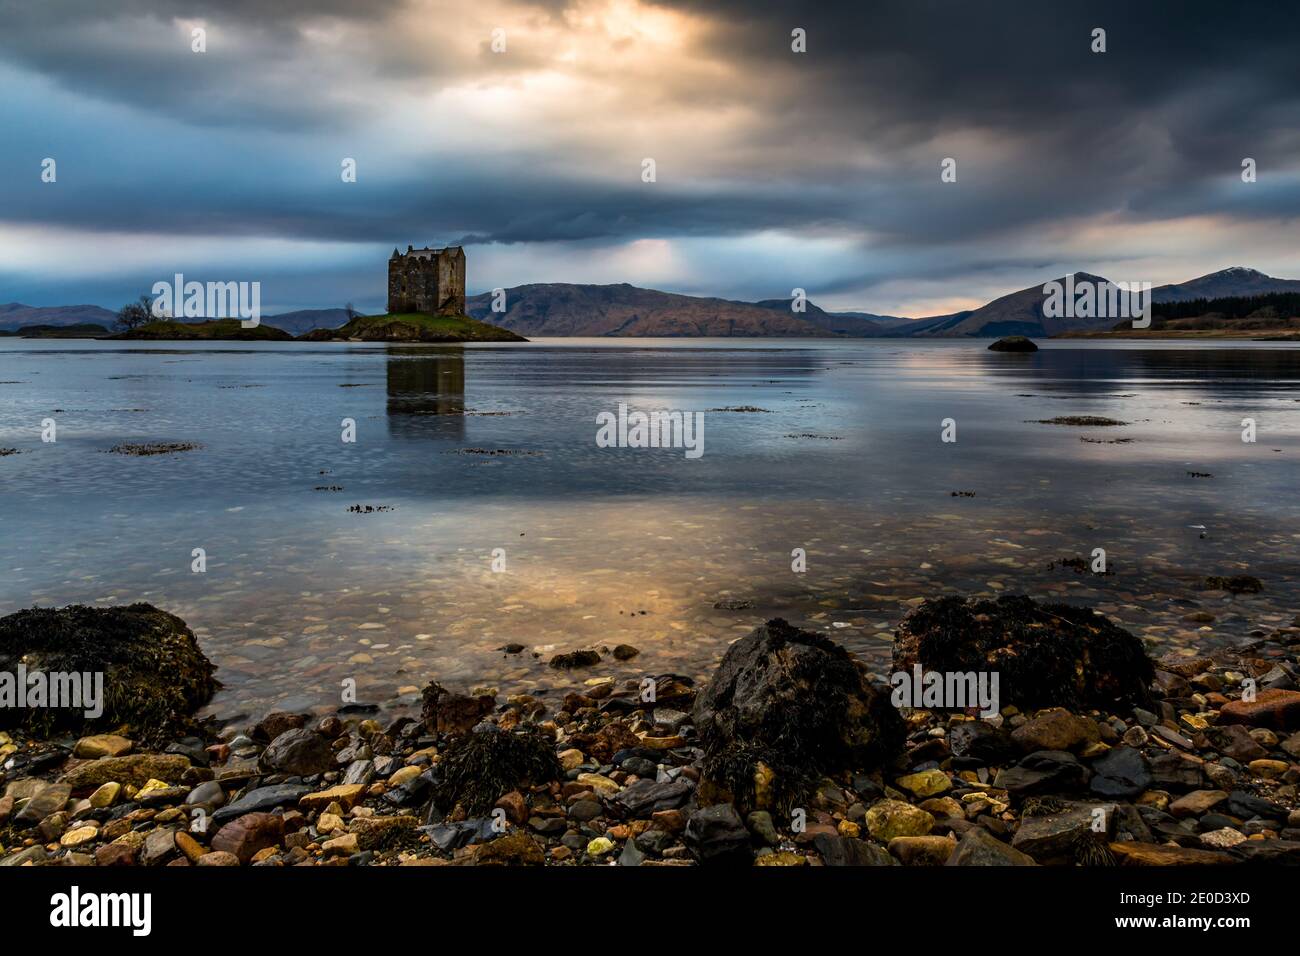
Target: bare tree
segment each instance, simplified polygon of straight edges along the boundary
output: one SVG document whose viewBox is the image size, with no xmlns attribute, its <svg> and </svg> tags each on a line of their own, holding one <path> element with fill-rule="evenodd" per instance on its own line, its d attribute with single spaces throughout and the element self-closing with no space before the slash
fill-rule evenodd
<svg viewBox="0 0 1300 956">
<path fill-rule="evenodd" d="M 116 325 L 119 330 L 129 331 L 155 320 L 152 311 L 152 304 L 149 296 L 142 295 L 137 302 L 130 303 L 121 308 L 117 314 Z"/>
</svg>

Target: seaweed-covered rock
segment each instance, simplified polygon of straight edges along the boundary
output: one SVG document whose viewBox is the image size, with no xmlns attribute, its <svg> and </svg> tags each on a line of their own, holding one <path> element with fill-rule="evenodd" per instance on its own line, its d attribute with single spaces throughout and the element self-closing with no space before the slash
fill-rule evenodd
<svg viewBox="0 0 1300 956">
<path fill-rule="evenodd" d="M 791 808 L 825 775 L 868 768 L 896 754 L 905 736 L 904 723 L 887 696 L 868 684 L 864 667 L 841 646 L 821 635 L 796 628 L 781 619 L 772 619 L 729 647 L 717 671 L 694 705 L 693 718 L 705 751 L 704 771 L 706 778 L 728 790 L 743 809 Z"/>
<path fill-rule="evenodd" d="M 894 670 L 910 671 L 918 662 L 925 672 L 998 672 L 1000 704 L 1024 708 L 1063 707 L 1073 710 L 1149 704 L 1154 668 L 1139 639 L 1090 609 L 1060 604 L 1040 604 L 1025 596 L 1005 596 L 993 601 L 949 597 L 925 601 L 906 616 L 896 632 L 893 653 Z"/>
<path fill-rule="evenodd" d="M 61 732 L 82 734 L 129 725 L 136 739 L 150 742 L 181 735 L 193 729 L 192 714 L 209 700 L 219 685 L 213 676 L 215 668 L 202 652 L 193 633 L 182 620 L 145 602 L 101 609 L 78 605 L 55 609 L 30 608 L 0 618 L 0 673 L 30 676 L 34 674 L 102 674 L 102 713 L 88 718 L 85 707 L 0 707 L 0 727 L 18 727 L 42 737 Z"/>
<path fill-rule="evenodd" d="M 560 778 L 562 772 L 551 742 L 540 734 L 533 732 L 511 732 L 492 727 L 485 727 L 458 740 L 448 749 L 438 765 L 439 777 L 435 787 L 431 809 L 448 812 L 458 804 L 471 816 L 486 816 L 503 794 L 528 786 L 542 784 Z"/>
</svg>

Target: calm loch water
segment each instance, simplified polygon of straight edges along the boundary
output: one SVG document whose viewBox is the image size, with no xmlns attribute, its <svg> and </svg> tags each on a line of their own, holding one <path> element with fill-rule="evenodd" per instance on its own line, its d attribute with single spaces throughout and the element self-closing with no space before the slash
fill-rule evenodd
<svg viewBox="0 0 1300 956">
<path fill-rule="evenodd" d="M 493 347 L 54 342 L 0 339 L 0 450 L 0 525 L 0 614 L 31 605 L 154 603 L 183 617 L 199 636 L 225 685 L 210 709 L 221 716 L 337 706 L 342 680 L 356 680 L 360 699 L 389 708 L 408 707 L 429 678 L 454 686 L 544 690 L 581 679 L 545 667 L 552 654 L 586 646 L 635 644 L 641 656 L 593 672 L 633 677 L 670 671 L 704 677 L 730 641 L 773 614 L 827 631 L 883 671 L 896 621 L 923 596 L 1022 592 L 1094 605 L 1148 640 L 1157 654 L 1242 642 L 1300 613 L 1300 349 L 1271 344 L 1049 343 L 1032 356 L 990 354 L 980 342 L 656 340 L 552 340 Z M 598 448 L 596 416 L 619 407 L 704 411 L 704 456 L 691 460 L 679 449 Z M 1205 575 L 1255 574 L 1265 591 L 1236 597 L 1200 589 Z M 110 452 L 121 443 L 198 442 L 196 450 L 142 457 Z M 1090 554 L 1104 547 L 1112 575 L 1080 574 L 1053 562 Z M 1042 424 L 1062 416 L 1098 416 L 1128 423 L 1109 427 Z M 1258 441 L 1242 442 L 1242 419 L 1256 420 Z M 957 442 L 941 442 L 941 421 L 955 420 Z M 790 570 L 794 548 L 806 550 L 806 573 Z M 192 573 L 193 549 L 205 549 L 207 572 Z M 57 441 L 41 442 L 42 420 L 55 421 Z M 1209 610 L 1213 624 L 1188 623 L 1191 610 Z M 355 421 L 356 442 L 342 442 L 343 419 Z M 498 649 L 516 641 L 530 650 L 510 657 Z"/>
</svg>

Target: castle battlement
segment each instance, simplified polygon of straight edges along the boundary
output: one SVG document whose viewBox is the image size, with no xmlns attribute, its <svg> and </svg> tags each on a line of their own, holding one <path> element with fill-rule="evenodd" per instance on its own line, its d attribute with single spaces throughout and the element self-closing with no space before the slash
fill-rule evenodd
<svg viewBox="0 0 1300 956">
<path fill-rule="evenodd" d="M 406 253 L 401 253 L 395 248 L 389 262 L 388 313 L 420 313 L 450 315 L 460 315 L 465 313 L 465 256 L 463 248 L 458 246 L 416 249 L 409 244 Z"/>
</svg>

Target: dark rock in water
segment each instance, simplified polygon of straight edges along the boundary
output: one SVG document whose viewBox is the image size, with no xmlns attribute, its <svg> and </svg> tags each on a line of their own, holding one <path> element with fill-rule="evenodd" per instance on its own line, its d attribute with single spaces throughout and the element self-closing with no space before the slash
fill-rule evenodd
<svg viewBox="0 0 1300 956">
<path fill-rule="evenodd" d="M 365 702 L 359 702 L 346 704 L 338 708 L 338 713 L 346 714 L 376 713 L 380 709 L 378 704 Z"/>
<path fill-rule="evenodd" d="M 1033 341 L 1023 335 L 1012 335 L 1000 339 L 988 345 L 988 350 L 1003 352 L 1036 352 L 1039 348 Z"/>
<path fill-rule="evenodd" d="M 212 821 L 219 824 L 249 812 L 268 811 L 280 806 L 296 805 L 301 797 L 313 791 L 309 785 L 280 784 L 255 789 L 232 803 L 226 805 L 215 811 L 212 816 Z"/>
<path fill-rule="evenodd" d="M 694 792 L 694 784 L 687 778 L 678 779 L 661 783 L 648 779 L 639 780 L 623 789 L 610 800 L 611 804 L 620 809 L 629 817 L 642 817 L 656 811 L 682 808 L 689 800 Z"/>
<path fill-rule="evenodd" d="M 272 741 L 261 754 L 260 763 L 266 769 L 295 776 L 308 776 L 334 769 L 335 763 L 331 742 L 325 737 L 308 728 L 299 728 L 283 732 Z"/>
<path fill-rule="evenodd" d="M 500 797 L 508 792 L 560 779 L 562 771 L 549 738 L 533 732 L 510 732 L 491 727 L 464 736 L 451 745 L 438 765 L 438 778 L 433 791 L 433 806 L 447 813 L 459 804 L 471 815 L 488 815 Z"/>
<path fill-rule="evenodd" d="M 982 827 L 976 826 L 967 831 L 947 861 L 947 866 L 1030 866 L 1037 865 L 1037 861 L 1027 854 L 999 840 Z"/>
<path fill-rule="evenodd" d="M 1257 578 L 1249 575 L 1233 575 L 1231 576 L 1212 576 L 1205 579 L 1205 588 L 1213 590 L 1226 590 L 1233 594 L 1250 593 L 1260 593 L 1263 588 L 1262 582 Z"/>
<path fill-rule="evenodd" d="M 594 650 L 580 650 L 564 654 L 556 655 L 549 663 L 550 667 L 558 669 L 569 669 L 579 667 L 592 666 L 600 663 L 600 655 Z"/>
<path fill-rule="evenodd" d="M 20 662 L 29 676 L 37 671 L 102 675 L 102 714 L 93 720 L 84 716 L 88 706 L 62 707 L 0 707 L 0 728 L 19 727 L 39 737 L 56 737 L 60 732 L 87 734 L 98 728 L 114 729 L 127 725 L 136 741 L 163 743 L 193 729 L 192 714 L 209 700 L 219 685 L 213 677 L 215 667 L 203 654 L 194 635 L 181 619 L 145 602 L 122 607 L 96 608 L 78 605 L 57 609 L 27 609 L 0 618 L 0 671 L 17 675 Z"/>
<path fill-rule="evenodd" d="M 1141 752 L 1131 747 L 1115 747 L 1092 764 L 1093 776 L 1090 785 L 1091 792 L 1110 797 L 1134 798 L 1150 787 L 1152 780 L 1151 772 Z"/>
<path fill-rule="evenodd" d="M 422 718 L 428 731 L 457 735 L 467 733 L 494 709 L 494 698 L 486 695 L 471 697 L 449 691 L 436 682 L 430 682 L 422 692 Z"/>
<path fill-rule="evenodd" d="M 814 837 L 813 844 L 827 866 L 893 866 L 898 864 L 886 849 L 878 844 L 863 840 L 849 838 L 827 833 L 820 833 Z"/>
<path fill-rule="evenodd" d="M 1060 751 L 1038 751 L 1025 757 L 1018 765 L 1000 770 L 995 778 L 994 786 L 1005 789 L 1014 796 L 1022 796 L 1039 793 L 1076 789 L 1081 787 L 1087 782 L 1088 772 L 1071 753 Z"/>
<path fill-rule="evenodd" d="M 752 863 L 753 855 L 750 834 L 733 806 L 729 804 L 719 804 L 705 808 L 698 809 L 689 816 L 684 835 L 686 846 L 694 854 L 701 864 L 731 864 L 748 865 Z"/>
<path fill-rule="evenodd" d="M 870 686 L 863 666 L 841 646 L 821 635 L 801 630 L 775 618 L 731 645 L 709 683 L 694 704 L 693 719 L 704 750 L 704 775 L 729 790 L 742 809 L 789 809 L 824 776 L 868 768 L 894 756 L 901 748 L 905 734 L 903 721 L 887 695 Z M 770 771 L 770 782 L 764 789 L 755 785 L 760 763 Z"/>
<path fill-rule="evenodd" d="M 1005 596 L 995 600 L 964 600 L 956 596 L 926 601 L 906 616 L 895 634 L 893 670 L 910 672 L 918 662 L 924 671 L 951 673 L 998 673 L 1000 705 L 1013 704 L 1021 708 L 1064 707 L 1074 711 L 1091 708 L 1107 709 L 1151 702 L 1148 686 L 1154 678 L 1154 666 L 1138 638 L 1091 610 L 1063 604 L 1040 604 L 1025 596 Z"/>
</svg>

